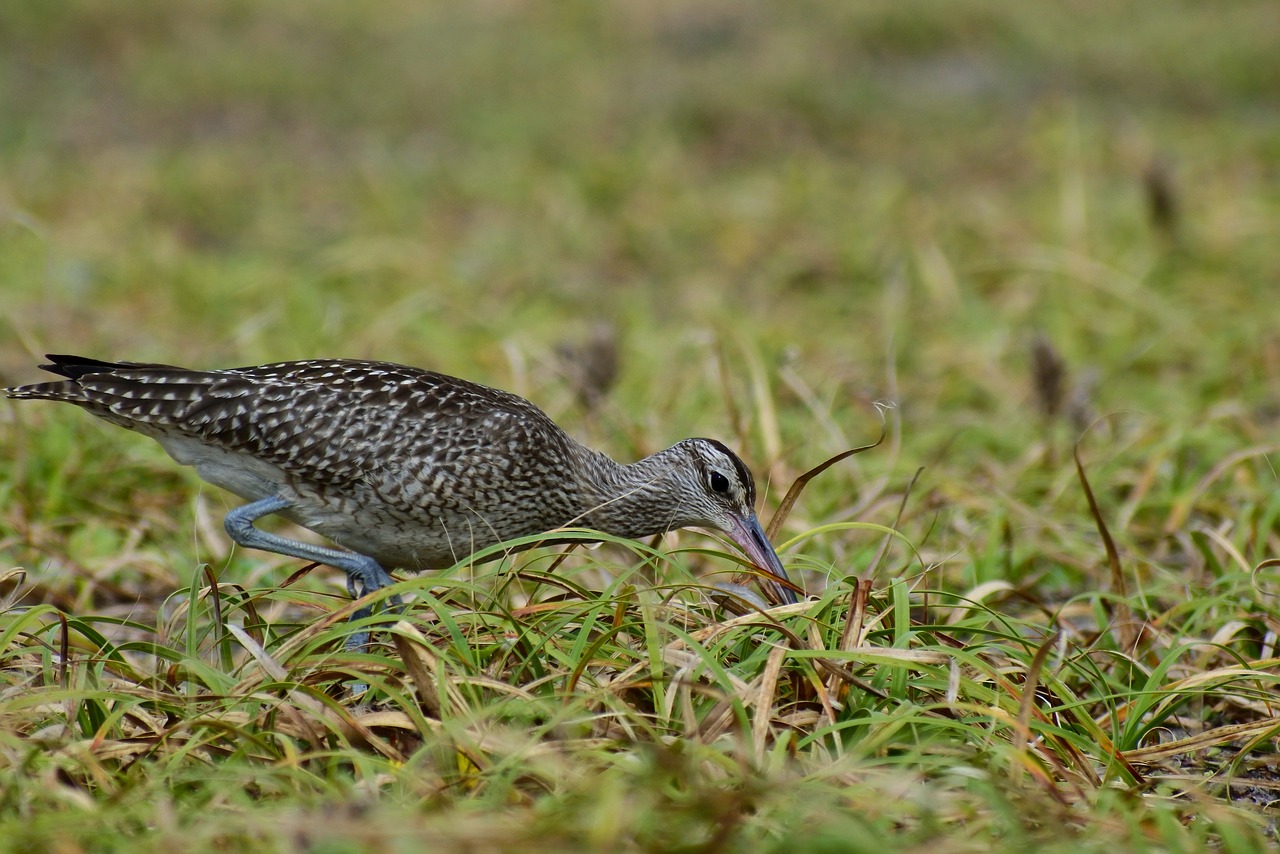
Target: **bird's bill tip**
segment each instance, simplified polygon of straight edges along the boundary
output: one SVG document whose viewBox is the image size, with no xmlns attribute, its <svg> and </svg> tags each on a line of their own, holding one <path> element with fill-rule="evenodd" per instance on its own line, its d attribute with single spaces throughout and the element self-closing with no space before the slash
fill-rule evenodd
<svg viewBox="0 0 1280 854">
<path fill-rule="evenodd" d="M 755 515 L 751 514 L 747 517 L 735 519 L 735 526 L 730 532 L 731 536 L 746 553 L 748 557 L 759 569 L 763 570 L 765 577 L 760 580 L 773 590 L 783 604 L 796 604 L 799 599 L 776 552 Z"/>
</svg>

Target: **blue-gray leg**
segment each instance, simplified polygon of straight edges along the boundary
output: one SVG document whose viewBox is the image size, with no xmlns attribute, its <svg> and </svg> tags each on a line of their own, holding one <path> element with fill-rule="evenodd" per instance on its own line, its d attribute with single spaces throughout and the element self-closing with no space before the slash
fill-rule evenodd
<svg viewBox="0 0 1280 854">
<path fill-rule="evenodd" d="M 224 526 L 231 539 L 243 547 L 257 549 L 324 564 L 344 571 L 347 576 L 347 589 L 353 599 L 393 584 L 394 580 L 378 562 L 365 555 L 293 540 L 263 531 L 254 526 L 253 522 L 262 517 L 289 508 L 292 502 L 277 496 L 273 496 L 246 504 L 229 512 L 225 518 Z M 345 648 L 352 650 L 364 648 L 369 643 L 369 632 L 363 631 L 349 635 Z M 372 606 L 364 606 L 351 615 L 351 620 L 360 620 L 370 615 Z M 392 596 L 387 600 L 390 607 L 398 607 L 402 604 L 399 596 Z"/>
</svg>

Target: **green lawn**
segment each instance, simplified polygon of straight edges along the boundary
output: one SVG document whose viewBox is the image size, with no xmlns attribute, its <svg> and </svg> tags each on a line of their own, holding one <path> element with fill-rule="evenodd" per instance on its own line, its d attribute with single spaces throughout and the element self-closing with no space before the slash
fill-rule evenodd
<svg viewBox="0 0 1280 854">
<path fill-rule="evenodd" d="M 216 368 L 312 356 L 376 357 L 454 373 L 529 396 L 574 434 L 626 461 L 696 434 L 733 444 L 756 471 L 767 522 L 799 475 L 849 447 L 885 440 L 810 480 L 776 538 L 784 561 L 814 598 L 764 615 L 734 616 L 704 586 L 741 568 L 725 544 L 697 533 L 591 549 L 541 549 L 403 582 L 417 600 L 401 622 L 386 616 L 370 654 L 343 653 L 347 604 L 337 572 L 229 546 L 219 522 L 230 500 L 171 462 L 157 445 L 57 404 L 0 402 L 0 850 L 39 851 L 1185 851 L 1276 846 L 1280 601 L 1280 499 L 1272 456 L 1280 447 L 1280 34 L 1274 2 L 857 2 L 848 4 L 413 2 L 370 4 L 73 0 L 0 3 L 0 386 L 35 381 L 45 351 Z M 618 380 L 588 406 L 585 367 L 613 357 Z"/>
</svg>

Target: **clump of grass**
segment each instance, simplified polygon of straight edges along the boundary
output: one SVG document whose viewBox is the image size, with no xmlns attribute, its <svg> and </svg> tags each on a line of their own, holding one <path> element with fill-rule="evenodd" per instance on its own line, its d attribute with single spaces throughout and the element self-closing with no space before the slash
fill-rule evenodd
<svg viewBox="0 0 1280 854">
<path fill-rule="evenodd" d="M 1123 600 L 1098 595 L 1018 617 L 984 600 L 926 587 L 926 571 L 875 590 L 869 582 L 830 585 L 815 601 L 744 615 L 725 615 L 691 582 L 648 585 L 646 574 L 691 578 L 687 561 L 728 557 L 684 550 L 665 554 L 614 541 L 605 555 L 561 557 L 536 551 L 503 562 L 469 580 L 455 572 L 409 579 L 388 590 L 414 599 L 404 614 L 376 614 L 378 644 L 365 653 L 343 651 L 352 604 L 326 611 L 325 598 L 288 590 L 251 593 L 197 571 L 181 602 L 155 622 L 71 616 L 48 606 L 8 610 L 0 619 L 5 762 L 13 776 L 5 812 L 61 810 L 55 803 L 109 799 L 140 804 L 157 791 L 181 815 L 200 802 L 201 823 L 234 816 L 252 802 L 255 821 L 240 831 L 247 844 L 270 847 L 283 837 L 389 841 L 441 823 L 458 844 L 518 846 L 532 827 L 551 826 L 549 838 L 570 846 L 733 849 L 751 838 L 783 841 L 802 827 L 834 838 L 852 826 L 867 840 L 923 843 L 961 833 L 1016 833 L 1050 845 L 1065 831 L 1086 840 L 1102 832 L 1097 817 L 1082 823 L 1079 810 L 1127 815 L 1125 831 L 1161 844 L 1191 846 L 1211 838 L 1260 840 L 1261 824 L 1203 801 L 1203 794 L 1242 783 L 1250 771 L 1248 744 L 1274 736 L 1275 665 L 1226 638 L 1170 646 L 1158 615 L 1143 615 L 1141 632 L 1108 617 Z M 464 830 L 441 809 L 472 810 L 499 803 L 511 824 Z M 1206 778 L 1196 757 L 1212 748 L 1240 749 L 1236 759 Z M 292 617 L 264 622 L 262 611 L 277 602 Z M 612 578 L 602 590 L 589 590 L 582 576 Z M 354 681 L 370 686 L 354 705 L 347 692 Z M 85 839 L 74 821 L 62 829 L 66 840 Z M 890 791 L 908 800 L 886 809 Z"/>
</svg>

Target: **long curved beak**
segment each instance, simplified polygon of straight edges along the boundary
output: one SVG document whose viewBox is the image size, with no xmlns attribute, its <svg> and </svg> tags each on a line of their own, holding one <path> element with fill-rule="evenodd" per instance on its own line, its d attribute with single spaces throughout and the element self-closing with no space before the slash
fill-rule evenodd
<svg viewBox="0 0 1280 854">
<path fill-rule="evenodd" d="M 783 604 L 794 604 L 799 601 L 781 562 L 754 513 L 744 517 L 736 517 L 734 529 L 728 532 L 733 540 L 742 548 L 753 564 L 765 573 L 760 582 L 769 586 Z"/>
</svg>

